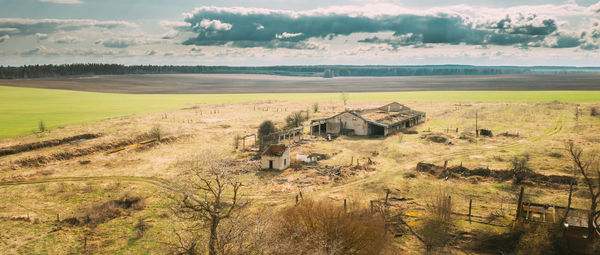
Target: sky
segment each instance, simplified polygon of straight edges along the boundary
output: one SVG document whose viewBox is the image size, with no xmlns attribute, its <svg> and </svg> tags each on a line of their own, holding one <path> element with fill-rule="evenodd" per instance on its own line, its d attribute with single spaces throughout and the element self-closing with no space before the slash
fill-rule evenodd
<svg viewBox="0 0 600 255">
<path fill-rule="evenodd" d="M 305 0 L 299 1 L 279 0 L 38 0 L 0 0 L 0 65 L 87 63 L 260 66 L 271 65 L 385 65 L 460 64 L 493 66 L 504 65 L 527 66 L 537 65 L 568 66 L 600 66 L 600 0 L 447 0 L 443 1 L 425 0 Z"/>
</svg>

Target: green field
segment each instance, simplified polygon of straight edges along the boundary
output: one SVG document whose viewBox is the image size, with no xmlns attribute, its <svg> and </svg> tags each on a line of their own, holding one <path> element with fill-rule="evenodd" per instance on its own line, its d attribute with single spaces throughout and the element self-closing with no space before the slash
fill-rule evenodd
<svg viewBox="0 0 600 255">
<path fill-rule="evenodd" d="M 40 120 L 50 128 L 71 124 L 130 114 L 156 112 L 179 109 L 183 107 L 198 103 L 230 103 L 252 101 L 279 100 L 284 101 L 340 101 L 340 93 L 264 94 L 171 94 L 166 95 L 152 94 L 119 94 L 84 92 L 60 90 L 8 87 L 0 86 L 0 138 L 11 137 L 35 131 Z M 600 91 L 424 91 L 422 92 L 386 92 L 364 93 L 350 93 L 350 101 L 361 101 L 386 102 L 390 101 L 407 102 L 546 102 L 557 100 L 564 102 L 600 102 Z"/>
</svg>

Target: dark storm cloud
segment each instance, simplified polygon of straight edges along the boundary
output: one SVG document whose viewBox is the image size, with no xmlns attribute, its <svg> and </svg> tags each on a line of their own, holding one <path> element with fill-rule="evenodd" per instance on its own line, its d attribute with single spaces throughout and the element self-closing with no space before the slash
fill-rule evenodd
<svg viewBox="0 0 600 255">
<path fill-rule="evenodd" d="M 368 37 L 358 41 L 362 43 L 383 43 L 395 46 L 412 46 L 419 47 L 438 44 L 497 45 L 527 47 L 528 45 L 540 47 L 577 47 L 582 45 L 581 40 L 559 36 L 557 45 L 549 45 L 543 42 L 550 38 L 555 37 L 559 29 L 556 20 L 551 18 L 542 18 L 535 15 L 508 17 L 487 21 L 474 21 L 468 16 L 442 13 L 427 15 L 408 14 L 362 15 L 354 13 L 347 13 L 319 11 L 311 12 L 296 12 L 277 10 L 234 8 L 202 7 L 197 9 L 185 18 L 186 26 L 181 26 L 177 29 L 195 33 L 195 37 L 185 40 L 182 44 L 204 46 L 229 44 L 234 47 L 254 47 L 275 48 L 310 49 L 312 45 L 306 44 L 308 39 L 331 39 L 337 36 L 363 33 L 394 32 L 391 38 Z"/>
<path fill-rule="evenodd" d="M 133 27 L 137 25 L 129 22 L 119 21 L 104 21 L 79 19 L 75 20 L 65 19 L 32 19 L 10 18 L 0 18 L 0 36 L 8 35 L 13 36 L 23 36 L 39 34 L 50 34 L 62 31 L 71 31 L 95 28 L 102 29 L 113 29 L 125 27 Z"/>
</svg>

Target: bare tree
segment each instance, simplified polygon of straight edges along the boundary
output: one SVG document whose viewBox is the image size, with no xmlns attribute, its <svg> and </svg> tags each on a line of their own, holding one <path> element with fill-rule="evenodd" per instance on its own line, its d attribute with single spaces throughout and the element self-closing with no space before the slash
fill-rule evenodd
<svg viewBox="0 0 600 255">
<path fill-rule="evenodd" d="M 595 224 L 600 216 L 600 210 L 597 208 L 600 201 L 600 161 L 597 155 L 584 154 L 584 150 L 576 145 L 572 142 L 568 142 L 567 149 L 574 164 L 575 170 L 578 174 L 582 176 L 584 185 L 586 186 L 590 195 L 590 199 L 588 217 L 588 235 L 590 240 L 594 240 L 597 231 L 600 232 L 600 228 Z"/>
<path fill-rule="evenodd" d="M 212 152 L 205 152 L 198 159 L 186 163 L 183 168 L 182 179 L 171 187 L 174 204 L 173 211 L 178 218 L 192 222 L 192 229 L 209 229 L 208 250 L 210 255 L 215 255 L 219 253 L 217 248 L 228 242 L 228 239 L 219 238 L 218 232 L 221 221 L 228 219 L 235 213 L 243 208 L 247 204 L 240 201 L 240 189 L 243 185 L 232 177 L 233 171 L 238 170 L 232 159 L 224 158 L 219 154 Z M 188 247 L 179 250 L 184 250 L 186 254 L 198 254 L 201 248 L 196 242 L 188 242 Z M 178 235 L 181 244 L 186 243 L 181 241 L 183 235 Z M 194 240 L 200 240 L 192 234 L 191 238 Z"/>
<path fill-rule="evenodd" d="M 341 96 L 341 100 L 343 101 L 344 106 L 346 106 L 348 99 L 349 101 L 349 96 L 346 92 L 342 92 L 340 96 Z"/>
</svg>

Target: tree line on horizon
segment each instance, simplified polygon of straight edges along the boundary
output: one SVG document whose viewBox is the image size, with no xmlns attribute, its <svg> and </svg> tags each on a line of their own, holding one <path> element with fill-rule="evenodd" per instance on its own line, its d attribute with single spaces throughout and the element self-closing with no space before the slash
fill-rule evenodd
<svg viewBox="0 0 600 255">
<path fill-rule="evenodd" d="M 578 71 L 591 71 L 584 68 L 548 67 L 521 67 L 448 65 L 430 66 L 348 66 L 341 65 L 323 66 L 316 65 L 312 66 L 238 66 L 168 65 L 132 65 L 89 63 L 88 64 L 36 65 L 12 66 L 0 66 L 0 79 L 24 79 L 45 78 L 69 76 L 112 75 L 139 74 L 189 74 L 212 73 L 235 74 L 261 74 L 291 76 L 307 76 L 331 78 L 338 76 L 422 76 L 445 75 L 489 75 L 539 73 L 560 73 Z M 600 69 L 593 69 L 596 71 L 600 71 Z"/>
</svg>

